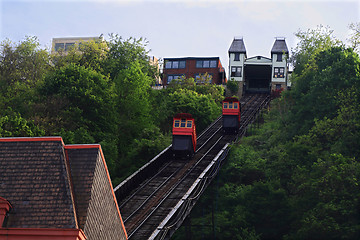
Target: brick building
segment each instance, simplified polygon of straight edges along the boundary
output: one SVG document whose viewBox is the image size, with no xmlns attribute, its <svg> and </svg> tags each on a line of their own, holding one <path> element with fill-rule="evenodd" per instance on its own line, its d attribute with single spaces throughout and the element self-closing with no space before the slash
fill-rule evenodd
<svg viewBox="0 0 360 240">
<path fill-rule="evenodd" d="M 43 239 L 81 240 L 86 239 L 90 240 L 105 239 L 128 239 L 115 197 L 105 161 L 100 145 L 65 145 L 61 137 L 42 137 L 40 138 L 0 138 L 0 240 Z"/>
<path fill-rule="evenodd" d="M 207 75 L 211 83 L 218 84 L 224 84 L 227 82 L 225 70 L 222 65 L 219 57 L 202 57 L 204 58 L 196 57 L 187 57 L 183 58 L 164 58 L 163 74 L 162 79 L 165 86 L 175 79 L 180 78 L 183 76 L 186 78 L 193 78 L 198 83 L 204 81 L 205 74 Z"/>
</svg>

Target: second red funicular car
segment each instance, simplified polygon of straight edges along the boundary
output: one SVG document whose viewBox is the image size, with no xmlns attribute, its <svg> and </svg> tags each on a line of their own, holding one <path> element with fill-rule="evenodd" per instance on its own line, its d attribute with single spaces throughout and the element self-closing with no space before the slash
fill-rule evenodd
<svg viewBox="0 0 360 240">
<path fill-rule="evenodd" d="M 185 113 L 179 113 L 174 116 L 173 121 L 173 133 L 172 148 L 174 156 L 179 157 L 192 157 L 195 152 L 196 148 L 196 128 L 194 119 L 191 114 Z"/>
<path fill-rule="evenodd" d="M 222 114 L 223 122 L 223 131 L 226 133 L 236 133 L 239 131 L 241 114 L 241 105 L 238 99 L 234 97 L 228 97 L 223 100 L 223 106 L 222 110 L 223 116 Z"/>
</svg>

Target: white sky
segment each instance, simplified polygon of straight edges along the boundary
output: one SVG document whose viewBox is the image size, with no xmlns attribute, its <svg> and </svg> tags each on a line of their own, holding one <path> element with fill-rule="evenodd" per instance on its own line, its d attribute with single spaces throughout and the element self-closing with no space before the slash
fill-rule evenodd
<svg viewBox="0 0 360 240">
<path fill-rule="evenodd" d="M 294 35 L 299 29 L 304 31 L 319 25 L 329 26 L 340 40 L 345 41 L 349 34 L 348 25 L 360 21 L 360 0 L 341 0 L 337 1 L 311 0 L 298 1 L 288 0 L 192 0 L 58 0 L 0 0 L 0 41 L 7 38 L 15 42 L 22 40 L 26 36 L 37 36 L 43 47 L 50 48 L 52 37 L 75 37 L 98 36 L 103 33 L 106 39 L 109 33 L 116 33 L 124 38 L 133 37 L 145 37 L 149 42 L 150 55 L 160 58 L 169 57 L 219 57 L 223 65 L 228 73 L 228 50 L 234 37 L 243 36 L 248 57 L 260 55 L 270 58 L 270 51 L 276 37 L 286 37 L 287 44 L 290 51 L 296 46 L 296 39 Z"/>
</svg>

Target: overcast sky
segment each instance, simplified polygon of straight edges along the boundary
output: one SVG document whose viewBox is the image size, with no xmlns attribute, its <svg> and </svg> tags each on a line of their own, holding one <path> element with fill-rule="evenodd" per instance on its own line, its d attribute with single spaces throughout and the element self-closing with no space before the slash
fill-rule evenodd
<svg viewBox="0 0 360 240">
<path fill-rule="evenodd" d="M 295 31 L 315 28 L 319 25 L 329 26 L 340 40 L 345 41 L 349 33 L 348 24 L 360 21 L 360 2 L 356 0 L 341 0 L 337 1 L 311 0 L 298 1 L 288 0 L 206 0 L 91 0 L 49 0 L 45 1 L 29 0 L 0 0 L 0 40 L 9 39 L 15 42 L 23 40 L 25 36 L 37 36 L 43 47 L 50 48 L 52 37 L 76 37 L 99 36 L 103 33 L 106 39 L 109 33 L 116 33 L 124 38 L 133 37 L 145 37 L 149 42 L 148 47 L 150 54 L 159 58 L 170 57 L 219 57 L 228 72 L 228 50 L 234 37 L 243 36 L 248 57 L 260 55 L 270 58 L 270 51 L 276 37 L 286 37 L 287 44 L 290 51 L 296 46 Z"/>
</svg>

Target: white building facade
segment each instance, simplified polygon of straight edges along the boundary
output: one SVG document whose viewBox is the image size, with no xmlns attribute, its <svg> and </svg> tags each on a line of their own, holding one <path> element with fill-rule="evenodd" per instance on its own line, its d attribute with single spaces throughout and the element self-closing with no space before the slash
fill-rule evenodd
<svg viewBox="0 0 360 240">
<path fill-rule="evenodd" d="M 238 81 L 240 95 L 244 92 L 269 92 L 278 89 L 286 89 L 288 76 L 288 49 L 284 38 L 276 38 L 273 46 L 271 50 L 271 58 L 260 56 L 258 56 L 247 58 L 246 50 L 243 38 L 234 38 L 228 52 L 229 54 L 229 72 L 228 81 Z"/>
</svg>

